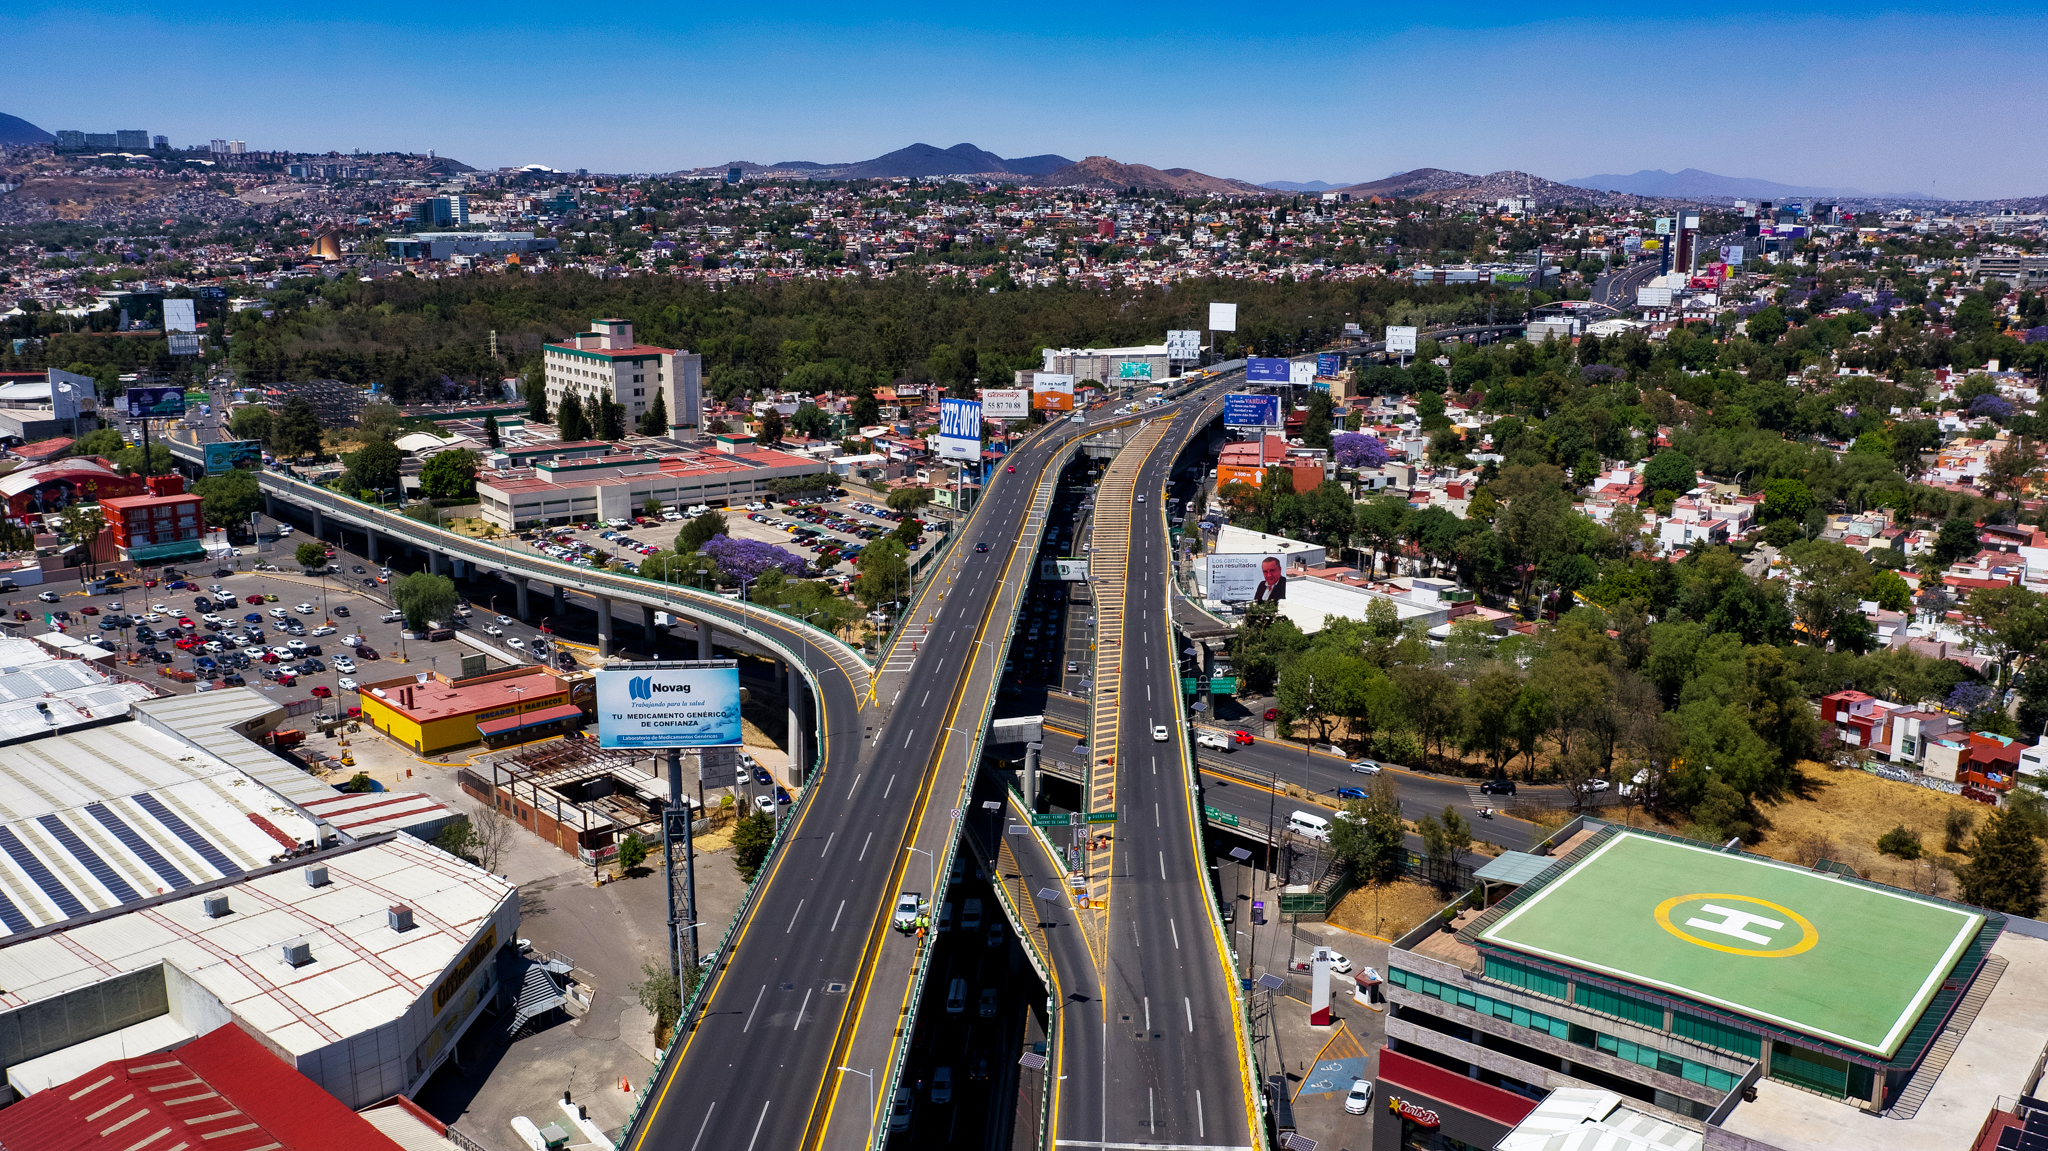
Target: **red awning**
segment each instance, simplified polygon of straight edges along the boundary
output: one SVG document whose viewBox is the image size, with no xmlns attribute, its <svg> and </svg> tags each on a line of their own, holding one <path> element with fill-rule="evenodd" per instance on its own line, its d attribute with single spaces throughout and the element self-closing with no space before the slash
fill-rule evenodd
<svg viewBox="0 0 2048 1151">
<path fill-rule="evenodd" d="M 486 721 L 478 724 L 478 730 L 485 737 L 574 718 L 581 716 L 581 709 L 574 705 L 564 704 L 527 713 Z"/>
</svg>

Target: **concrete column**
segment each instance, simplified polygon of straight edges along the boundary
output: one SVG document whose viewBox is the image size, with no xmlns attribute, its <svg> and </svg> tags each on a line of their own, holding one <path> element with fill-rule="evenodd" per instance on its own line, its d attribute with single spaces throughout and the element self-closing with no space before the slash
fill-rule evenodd
<svg viewBox="0 0 2048 1151">
<path fill-rule="evenodd" d="M 374 563 L 380 562 L 378 547 L 378 538 L 374 531 L 367 531 L 366 536 L 366 553 L 368 560 Z"/>
<path fill-rule="evenodd" d="M 267 492 L 263 494 L 264 507 L 263 510 L 265 516 L 275 519 L 275 499 L 273 495 Z"/>
<path fill-rule="evenodd" d="M 612 652 L 614 622 L 612 615 L 613 602 L 610 598 L 601 596 L 596 598 L 598 646 L 600 658 L 608 658 Z"/>
<path fill-rule="evenodd" d="M 430 573 L 436 575 L 445 574 L 448 561 L 446 556 L 437 551 L 429 551 L 428 556 Z"/>
<path fill-rule="evenodd" d="M 315 538 L 324 538 L 324 520 L 320 509 L 315 508 L 311 510 L 312 522 L 312 533 Z"/>
<path fill-rule="evenodd" d="M 564 617 L 567 609 L 565 588 L 560 585 L 553 585 L 553 614 L 558 619 Z"/>
<path fill-rule="evenodd" d="M 713 658 L 713 627 L 707 616 L 696 621 L 698 629 L 697 652 L 697 660 L 709 660 Z"/>
<path fill-rule="evenodd" d="M 1021 788 L 1027 809 L 1035 814 L 1039 779 L 1039 762 L 1043 744 L 1039 742 L 1027 743 L 1022 775 Z"/>
<path fill-rule="evenodd" d="M 655 609 L 650 605 L 642 604 L 643 622 L 643 632 L 645 641 L 649 646 L 651 654 L 652 649 L 657 643 L 659 638 L 655 620 Z"/>
<path fill-rule="evenodd" d="M 789 664 L 786 668 L 787 730 L 787 748 L 790 759 L 790 782 L 800 787 L 807 779 L 809 765 L 803 754 L 804 741 L 800 706 L 806 686 L 797 665 Z"/>
<path fill-rule="evenodd" d="M 509 576 L 515 589 L 517 609 L 516 616 L 522 620 L 528 619 L 530 615 L 529 600 L 529 584 L 527 578 L 516 576 Z"/>
</svg>

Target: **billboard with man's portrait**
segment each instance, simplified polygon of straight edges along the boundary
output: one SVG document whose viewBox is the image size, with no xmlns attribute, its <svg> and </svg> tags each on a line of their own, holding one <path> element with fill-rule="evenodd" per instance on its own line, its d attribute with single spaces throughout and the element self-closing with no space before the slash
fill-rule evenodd
<svg viewBox="0 0 2048 1151">
<path fill-rule="evenodd" d="M 1208 556 L 1208 598 L 1223 602 L 1277 602 L 1286 598 L 1286 558 L 1280 555 L 1268 553 L 1227 553 Z"/>
</svg>

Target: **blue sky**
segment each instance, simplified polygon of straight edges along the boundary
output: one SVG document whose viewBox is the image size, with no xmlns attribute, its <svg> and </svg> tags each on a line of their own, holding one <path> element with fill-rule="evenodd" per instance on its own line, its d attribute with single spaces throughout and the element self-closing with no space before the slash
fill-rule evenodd
<svg viewBox="0 0 2048 1151">
<path fill-rule="evenodd" d="M 1672 15 L 1617 3 L 1573 10 L 1523 4 L 1410 4 L 1385 13 L 1363 5 L 1084 4 L 847 6 L 810 4 L 578 5 L 264 4 L 155 5 L 11 0 L 0 14 L 0 38 L 20 65 L 41 44 L 64 65 L 19 73 L 0 107 L 48 129 L 141 127 L 181 144 L 236 137 L 255 147 L 434 150 L 482 167 L 537 162 L 603 171 L 663 171 L 735 160 L 859 160 L 912 143 L 973 143 L 1006 156 L 1096 154 L 1253 180 L 1368 180 L 1422 165 L 1477 172 L 1514 168 L 1553 178 L 1688 167 L 1794 183 L 1978 197 L 2048 194 L 2048 150 L 2036 145 L 2038 44 L 2048 41 L 2048 10 L 1867 5 L 1850 15 L 1805 0 L 1713 6 L 1712 15 Z"/>
</svg>

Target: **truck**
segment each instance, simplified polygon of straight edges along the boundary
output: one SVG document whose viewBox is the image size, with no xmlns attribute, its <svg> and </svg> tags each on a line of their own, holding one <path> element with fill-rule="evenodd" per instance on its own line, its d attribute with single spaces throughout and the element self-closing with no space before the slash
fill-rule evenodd
<svg viewBox="0 0 2048 1151">
<path fill-rule="evenodd" d="M 678 621 L 674 615 L 665 611 L 656 611 L 654 615 L 655 626 L 660 630 L 666 631 L 674 627 Z"/>
<path fill-rule="evenodd" d="M 1210 730 L 1199 730 L 1196 735 L 1195 741 L 1197 748 L 1207 748 L 1228 753 L 1234 753 L 1236 741 L 1218 732 Z"/>
</svg>

